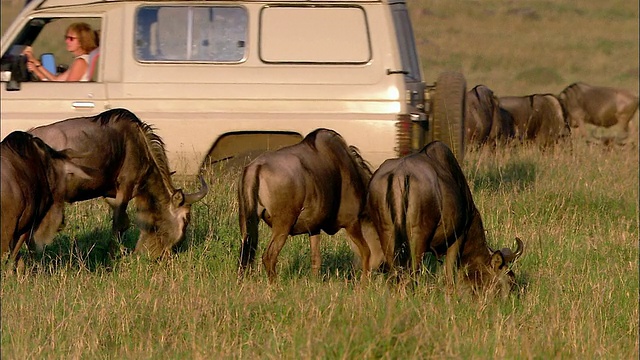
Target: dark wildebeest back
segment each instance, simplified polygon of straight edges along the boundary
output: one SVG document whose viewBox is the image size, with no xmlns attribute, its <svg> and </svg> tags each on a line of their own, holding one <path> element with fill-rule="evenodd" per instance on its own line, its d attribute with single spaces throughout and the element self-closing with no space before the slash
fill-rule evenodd
<svg viewBox="0 0 640 360">
<path fill-rule="evenodd" d="M 360 217 L 365 204 L 366 188 L 371 172 L 355 149 L 348 146 L 342 137 L 332 130 L 317 129 L 305 137 L 300 143 L 261 155 L 244 168 L 238 190 L 240 227 L 242 238 L 239 275 L 242 276 L 246 268 L 253 263 L 258 245 L 258 224 L 261 218 L 272 228 L 272 236 L 263 256 L 263 263 L 270 281 L 275 281 L 277 257 L 289 235 L 310 234 L 312 249 L 312 270 L 317 274 L 320 268 L 319 245 L 319 234 L 322 230 L 331 236 L 343 227 L 357 247 L 363 264 L 363 277 L 369 271 L 370 250 L 362 233 Z"/>
<path fill-rule="evenodd" d="M 58 152 L 49 147 L 40 139 L 26 132 L 14 131 L 5 137 L 0 144 L 1 170 L 1 243 L 3 256 L 10 252 L 9 258 L 15 261 L 25 239 L 31 250 L 41 250 L 43 246 L 51 243 L 63 221 L 64 211 L 65 182 L 78 177 L 89 178 L 84 171 L 71 162 L 66 152 Z"/>
<path fill-rule="evenodd" d="M 140 235 L 134 251 L 144 252 L 153 257 L 157 257 L 168 251 L 184 238 L 190 218 L 191 204 L 203 198 L 208 190 L 205 181 L 200 176 L 201 190 L 193 194 L 185 194 L 173 185 L 163 142 L 150 125 L 143 122 L 133 113 L 124 109 L 111 109 L 95 116 L 73 118 L 29 130 L 35 135 L 41 138 L 56 150 L 70 148 L 85 155 L 75 162 L 82 166 L 102 170 L 90 179 L 79 179 L 67 183 L 66 200 L 72 202 L 101 197 L 105 197 L 113 210 L 113 220 L 112 229 L 119 235 L 129 227 L 129 220 L 126 211 L 129 201 L 135 198 Z"/>
<path fill-rule="evenodd" d="M 448 284 L 453 285 L 453 275 L 455 266 L 463 266 L 467 269 L 463 274 L 475 290 L 497 287 L 500 292 L 509 291 L 515 282 L 513 274 L 507 266 L 522 253 L 522 242 L 517 238 L 518 248 L 514 253 L 508 249 L 494 251 L 488 247 L 481 217 L 475 205 L 463 172 L 453 154 L 445 144 L 436 141 L 429 144 L 419 152 L 402 158 L 386 160 L 373 175 L 370 181 L 367 204 L 369 213 L 377 229 L 387 264 L 410 268 L 413 274 L 419 269 L 425 252 L 430 251 L 439 257 L 446 254 L 445 272 Z"/>
<path fill-rule="evenodd" d="M 557 98 L 552 94 L 533 94 L 526 96 L 507 96 L 499 98 L 499 105 L 513 116 L 515 131 L 515 137 L 521 141 L 534 141 L 542 146 L 549 146 L 570 135 L 570 129 L 566 121 L 562 106 Z"/>
<path fill-rule="evenodd" d="M 481 145 L 488 143 L 496 144 L 505 142 L 514 137 L 515 133 L 513 118 L 510 114 L 499 107 L 499 101 L 491 89 L 484 85 L 478 85 L 467 92 L 465 126 L 465 141 L 469 144 Z"/>
<path fill-rule="evenodd" d="M 593 86 L 580 82 L 569 85 L 558 96 L 566 114 L 569 125 L 584 133 L 585 124 L 593 125 L 598 127 L 609 128 L 615 127 L 617 131 L 614 135 L 617 141 L 623 141 L 628 137 L 629 123 L 634 115 L 637 111 L 639 102 L 638 96 L 626 90 L 609 87 Z"/>
</svg>

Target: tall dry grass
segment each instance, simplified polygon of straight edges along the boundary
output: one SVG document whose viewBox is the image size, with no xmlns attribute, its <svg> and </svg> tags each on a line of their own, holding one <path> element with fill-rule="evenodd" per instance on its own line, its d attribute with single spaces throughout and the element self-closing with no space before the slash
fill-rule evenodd
<svg viewBox="0 0 640 360">
<path fill-rule="evenodd" d="M 107 208 L 99 200 L 70 206 L 67 227 L 41 259 L 32 261 L 32 270 L 26 277 L 2 277 L 2 356 L 8 358 L 230 358 L 580 358 L 585 357 L 629 359 L 638 357 L 638 154 L 630 149 L 612 151 L 579 143 L 543 152 L 534 147 L 469 152 L 463 165 L 493 247 L 512 246 L 515 235 L 525 240 L 525 254 L 514 266 L 520 291 L 505 300 L 451 296 L 444 290 L 441 266 L 431 273 L 424 272 L 413 289 L 387 284 L 384 275 L 376 273 L 368 283 L 360 283 L 350 261 L 352 255 L 343 235 L 323 239 L 323 279 L 310 276 L 309 244 L 306 236 L 290 238 L 279 259 L 279 283 L 270 287 L 261 268 L 239 284 L 236 279 L 239 243 L 235 194 L 237 174 L 210 177 L 212 194 L 196 205 L 187 247 L 163 262 L 126 255 L 112 262 L 106 260 Z M 262 225 L 260 251 L 264 249 L 270 231 Z M 125 241 L 131 248 L 137 234 L 132 230 Z"/>
</svg>

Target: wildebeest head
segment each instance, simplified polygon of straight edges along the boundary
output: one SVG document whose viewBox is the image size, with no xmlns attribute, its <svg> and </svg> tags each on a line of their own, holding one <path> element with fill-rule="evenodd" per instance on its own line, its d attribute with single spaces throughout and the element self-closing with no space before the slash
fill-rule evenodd
<svg viewBox="0 0 640 360">
<path fill-rule="evenodd" d="M 137 211 L 137 223 L 140 230 L 140 234 L 135 251 L 139 253 L 145 253 L 152 257 L 158 257 L 169 251 L 177 244 L 184 240 L 187 227 L 191 219 L 191 205 L 200 200 L 208 193 L 208 187 L 202 176 L 199 176 L 200 190 L 194 193 L 185 194 L 182 189 L 176 189 L 170 183 L 163 189 L 153 187 L 161 183 L 149 182 L 145 188 L 136 199 Z"/>
<path fill-rule="evenodd" d="M 522 240 L 516 236 L 517 247 L 515 251 L 506 247 L 499 250 L 488 249 L 489 256 L 484 256 L 482 261 L 486 266 L 476 268 L 474 273 L 467 269 L 464 273 L 467 278 L 471 283 L 472 290 L 476 293 L 480 291 L 486 291 L 503 296 L 507 295 L 517 286 L 515 275 L 511 268 L 511 264 L 522 254 L 524 246 Z"/>
</svg>

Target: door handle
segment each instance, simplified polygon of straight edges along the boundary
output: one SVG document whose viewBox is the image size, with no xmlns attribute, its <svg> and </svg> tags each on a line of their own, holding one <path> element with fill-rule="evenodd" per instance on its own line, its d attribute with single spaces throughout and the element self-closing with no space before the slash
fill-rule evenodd
<svg viewBox="0 0 640 360">
<path fill-rule="evenodd" d="M 72 106 L 75 108 L 95 108 L 95 104 L 94 102 L 86 101 L 76 101 L 72 103 Z"/>
</svg>

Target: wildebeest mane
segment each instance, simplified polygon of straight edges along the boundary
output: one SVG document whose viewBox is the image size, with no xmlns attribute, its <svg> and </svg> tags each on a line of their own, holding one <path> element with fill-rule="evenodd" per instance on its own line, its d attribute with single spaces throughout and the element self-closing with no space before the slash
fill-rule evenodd
<svg viewBox="0 0 640 360">
<path fill-rule="evenodd" d="M 111 123 L 115 123 L 119 121 L 127 121 L 134 125 L 140 131 L 145 142 L 151 159 L 160 172 L 165 185 L 170 192 L 174 191 L 170 176 L 170 171 L 164 143 L 160 136 L 155 133 L 155 128 L 139 119 L 136 115 L 127 109 L 118 108 L 109 110 L 95 116 L 92 121 L 99 123 L 102 126 L 106 126 Z"/>
<path fill-rule="evenodd" d="M 372 175 L 371 165 L 362 157 L 358 148 L 351 145 L 349 148 L 349 153 L 352 159 L 356 164 L 361 177 L 367 184 L 370 179 Z"/>
</svg>

